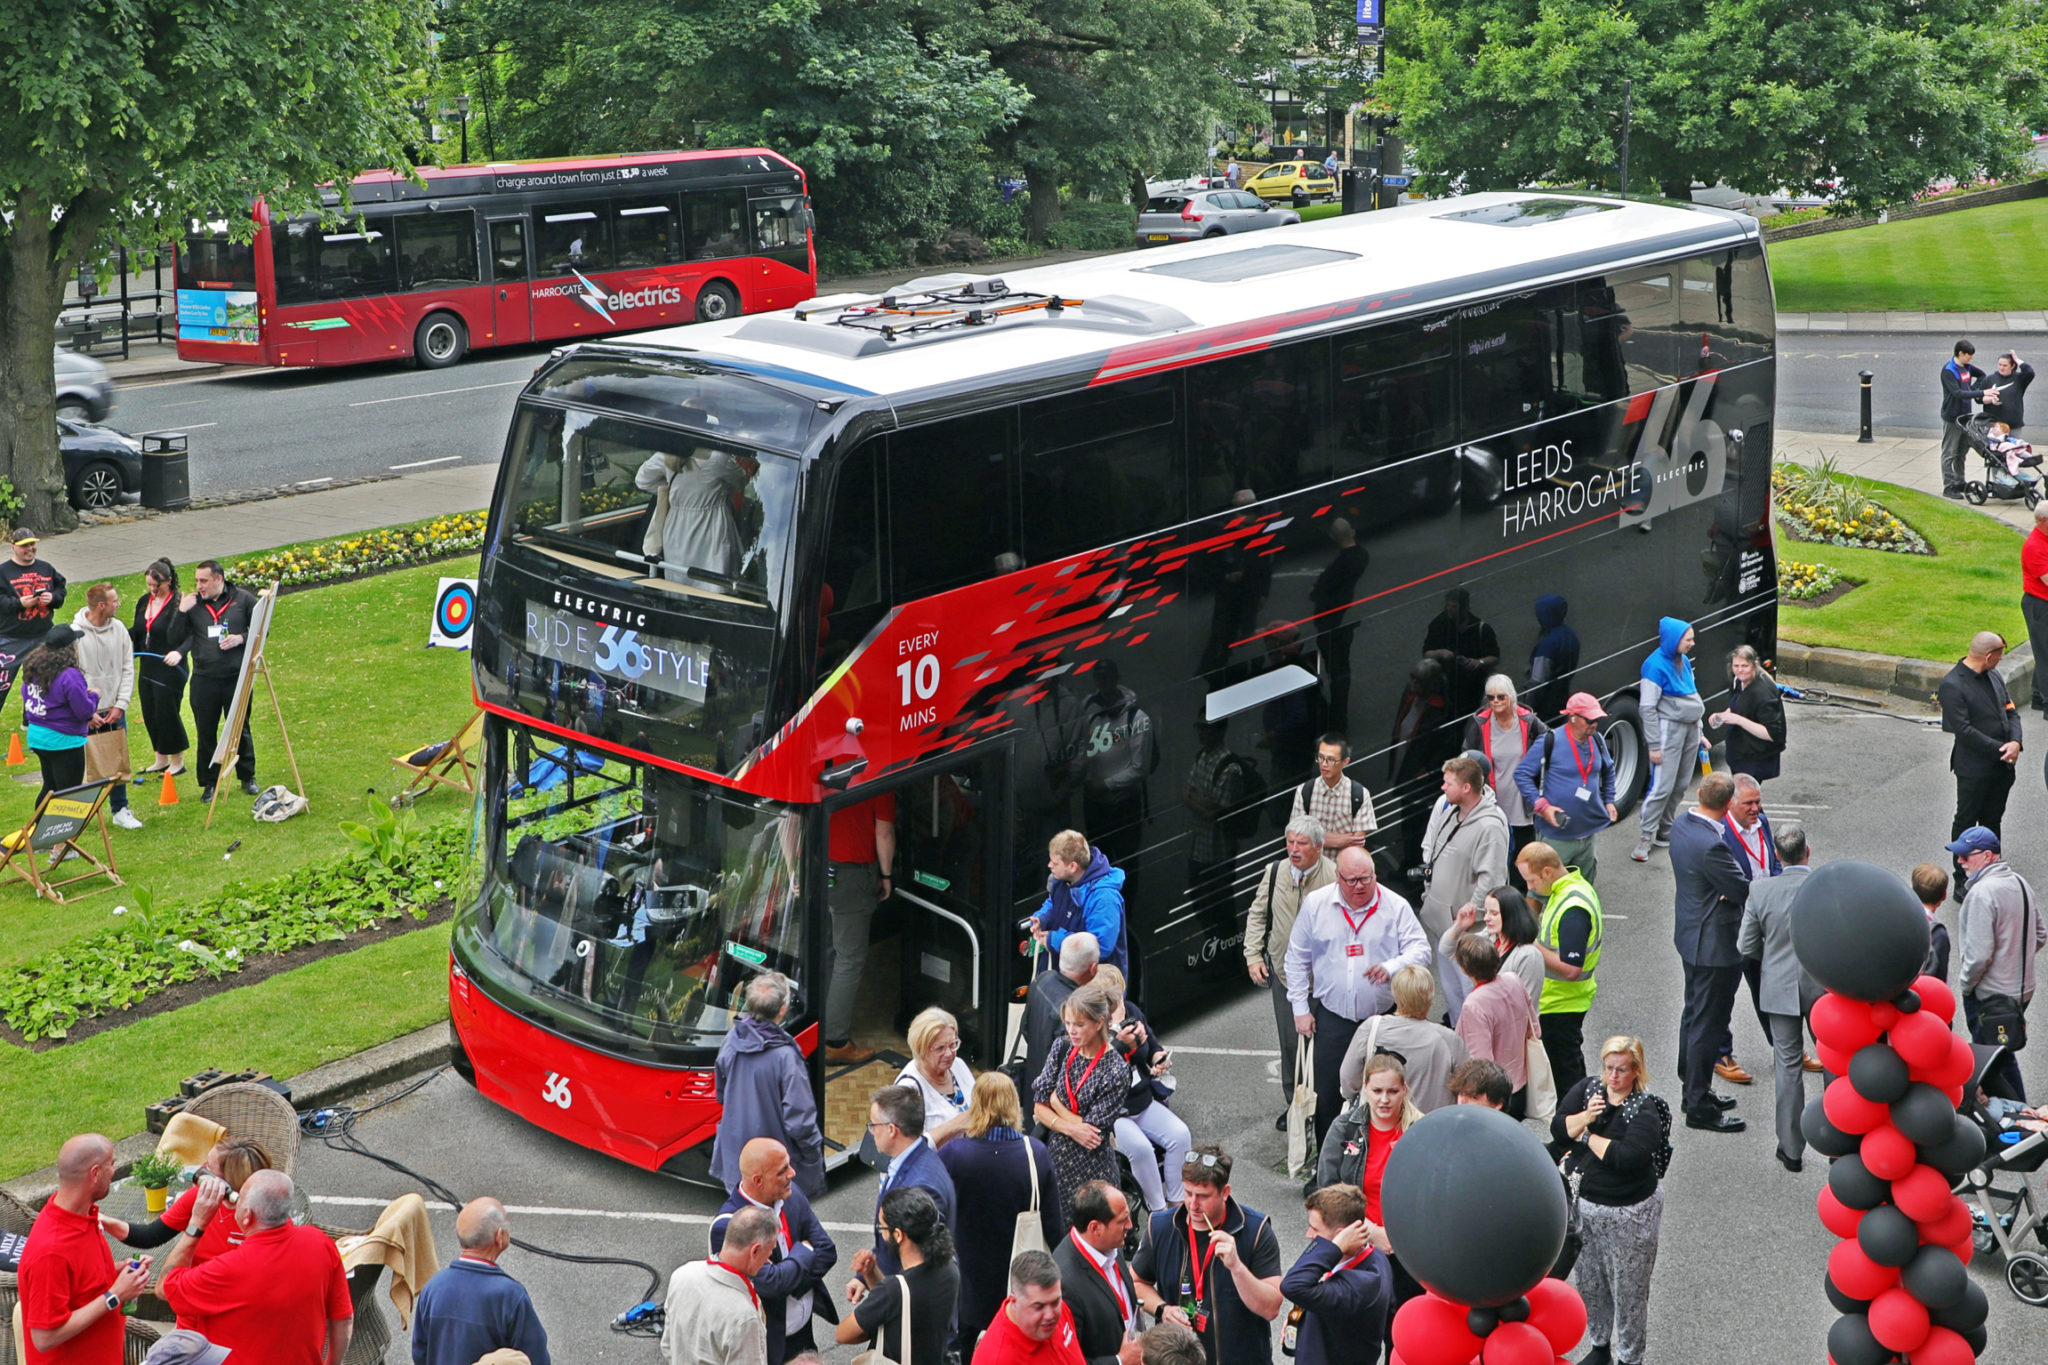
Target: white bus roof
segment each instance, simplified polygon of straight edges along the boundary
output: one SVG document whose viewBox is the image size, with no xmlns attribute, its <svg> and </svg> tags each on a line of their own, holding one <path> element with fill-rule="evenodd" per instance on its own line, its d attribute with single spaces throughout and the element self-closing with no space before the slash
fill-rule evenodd
<svg viewBox="0 0 2048 1365">
<path fill-rule="evenodd" d="M 877 330 L 837 322 L 854 295 L 817 300 L 793 310 L 638 334 L 617 342 L 636 351 L 665 350 L 845 392 L 890 397 L 970 383 L 1003 371 L 1057 372 L 1099 362 L 1097 382 L 1407 311 L 1441 309 L 1461 300 L 1624 265 L 1757 240 L 1755 221 L 1720 210 L 1523 192 L 1470 195 L 1263 231 L 994 274 L 929 276 L 904 286 L 1000 278 L 1012 294 L 1041 293 L 1081 303 L 1056 312 L 1029 311 L 982 326 L 953 326 L 887 341 Z"/>
</svg>

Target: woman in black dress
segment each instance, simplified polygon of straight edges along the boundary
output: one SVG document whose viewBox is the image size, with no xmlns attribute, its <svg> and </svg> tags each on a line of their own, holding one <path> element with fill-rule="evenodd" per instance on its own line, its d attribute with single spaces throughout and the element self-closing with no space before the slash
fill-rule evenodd
<svg viewBox="0 0 2048 1365">
<path fill-rule="evenodd" d="M 174 777 L 184 772 L 184 756 L 189 740 L 180 714 L 187 677 L 187 668 L 167 666 L 162 656 L 184 649 L 190 630 L 179 608 L 178 578 L 174 565 L 161 557 L 145 569 L 145 592 L 136 603 L 130 633 L 139 667 L 138 705 L 155 754 L 145 773 L 171 772 Z"/>
<path fill-rule="evenodd" d="M 1736 647 L 1729 658 L 1733 684 L 1727 708 L 1708 718 L 1710 723 L 1725 726 L 1727 763 L 1733 773 L 1746 774 L 1761 782 L 1780 775 L 1779 757 L 1786 745 L 1787 727 L 1784 706 L 1773 677 L 1763 669 L 1756 651 L 1747 644 Z"/>
<path fill-rule="evenodd" d="M 961 1359 L 969 1361 L 978 1338 L 1007 1297 L 1010 1254 L 1018 1216 L 1031 1208 L 1035 1178 L 1041 1233 L 1047 1248 L 1056 1248 L 1066 1229 L 1051 1157 L 1043 1144 L 1022 1132 L 1021 1106 L 1014 1084 L 1002 1071 L 988 1071 L 975 1080 L 969 1100 L 964 1132 L 937 1150 L 955 1187 L 960 1283 L 958 1326 L 955 1344 Z"/>
<path fill-rule="evenodd" d="M 1122 1113 L 1130 1086 L 1128 1064 L 1108 1042 L 1108 1022 L 1113 1009 L 1109 992 L 1093 983 L 1076 990 L 1061 1007 L 1065 1035 L 1056 1041 L 1034 1086 L 1035 1118 L 1052 1133 L 1047 1145 L 1053 1159 L 1060 1208 L 1069 1208 L 1074 1192 L 1087 1181 L 1099 1179 L 1116 1186 L 1118 1179 L 1113 1126 Z"/>
<path fill-rule="evenodd" d="M 871 1257 L 863 1261 L 864 1272 L 847 1287 L 854 1311 L 836 1325 L 835 1340 L 842 1345 L 876 1341 L 884 1356 L 898 1365 L 945 1365 L 959 1287 L 959 1273 L 950 1232 L 932 1195 L 920 1186 L 903 1186 L 884 1195 L 877 1217 L 877 1233 L 894 1246 L 903 1273 L 883 1278 Z M 909 1286 L 909 1342 L 902 1341 L 904 1285 Z"/>
</svg>

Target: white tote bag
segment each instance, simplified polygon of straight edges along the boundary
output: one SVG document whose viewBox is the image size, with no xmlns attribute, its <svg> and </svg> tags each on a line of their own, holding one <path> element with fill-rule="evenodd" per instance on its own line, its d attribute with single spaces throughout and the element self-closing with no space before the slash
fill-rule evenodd
<svg viewBox="0 0 2048 1365">
<path fill-rule="evenodd" d="M 1290 1177 L 1305 1180 L 1312 1174 L 1318 1158 L 1314 1132 L 1316 1097 L 1313 1080 L 1311 1042 L 1309 1037 L 1297 1035 L 1296 1083 L 1288 1111 L 1288 1144 L 1287 1167 Z"/>
<path fill-rule="evenodd" d="M 1540 1039 L 1530 1039 L 1525 1042 L 1526 1087 L 1525 1096 L 1526 1117 L 1548 1125 L 1555 1114 L 1558 1098 L 1553 1072 Z"/>
<path fill-rule="evenodd" d="M 1032 1141 L 1027 1137 L 1022 1140 L 1027 1168 L 1030 1174 L 1031 1198 L 1029 1209 L 1016 1215 L 1010 1258 L 1013 1262 L 1017 1256 L 1027 1251 L 1050 1252 L 1044 1237 L 1040 1202 L 1041 1196 Z"/>
<path fill-rule="evenodd" d="M 899 1286 L 901 1297 L 900 1345 L 903 1352 L 903 1361 L 893 1361 L 883 1353 L 881 1346 L 881 1332 L 878 1324 L 874 1345 L 854 1357 L 850 1365 L 912 1365 L 911 1296 L 907 1278 L 900 1275 L 895 1277 Z"/>
</svg>

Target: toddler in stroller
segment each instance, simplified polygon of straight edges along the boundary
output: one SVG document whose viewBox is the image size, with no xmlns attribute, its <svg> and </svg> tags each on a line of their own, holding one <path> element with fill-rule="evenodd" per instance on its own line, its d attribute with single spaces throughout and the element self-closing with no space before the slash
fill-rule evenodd
<svg viewBox="0 0 2048 1365">
<path fill-rule="evenodd" d="M 2021 1301 L 2037 1307 L 2048 1306 L 2048 1235 L 2043 1231 L 2044 1216 L 2031 1188 L 2030 1176 L 2048 1160 L 2048 1107 L 2029 1109 L 2022 1102 L 1987 1096 L 1981 1088 L 1983 1075 L 2003 1048 L 1974 1044 L 1978 1065 L 1965 1092 L 1968 1101 L 1961 1112 L 1981 1129 L 1988 1145 L 1984 1159 L 1965 1173 L 1955 1190 L 1971 1205 L 1974 1249 L 1983 1254 L 1997 1249 L 2005 1256 L 2005 1277 L 2009 1290 Z M 2017 1176 L 2016 1187 L 2000 1189 L 1999 1176 Z"/>
<path fill-rule="evenodd" d="M 1984 478 L 1980 481 L 1967 481 L 1964 486 L 1965 495 L 1972 504 L 1983 505 L 1990 497 L 2005 500 L 2023 500 L 2030 509 L 2039 501 L 2041 494 L 2040 476 L 2033 472 L 2041 466 L 2042 458 L 2027 441 L 2012 435 L 2008 424 L 1988 414 L 1957 419 L 1970 446 L 1978 452 L 1984 464 Z"/>
</svg>

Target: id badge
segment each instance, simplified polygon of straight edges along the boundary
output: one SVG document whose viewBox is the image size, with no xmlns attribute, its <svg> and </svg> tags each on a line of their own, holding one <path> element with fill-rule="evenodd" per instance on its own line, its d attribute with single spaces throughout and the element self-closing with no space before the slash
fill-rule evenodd
<svg viewBox="0 0 2048 1365">
<path fill-rule="evenodd" d="M 224 626 L 217 623 L 207 627 L 207 638 L 214 640 L 218 640 L 224 637 L 226 633 Z"/>
<path fill-rule="evenodd" d="M 1354 943 L 1346 945 L 1345 953 L 1348 958 L 1360 958 L 1364 956 L 1363 944 Z"/>
<path fill-rule="evenodd" d="M 1576 798 L 1582 801 L 1590 799 L 1592 794 L 1589 788 L 1581 786 L 1576 789 L 1574 794 Z"/>
<path fill-rule="evenodd" d="M 1206 1333 L 1209 1319 L 1205 1312 L 1196 1312 L 1191 1318 L 1194 1329 L 1198 1334 Z"/>
</svg>

